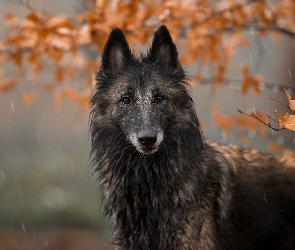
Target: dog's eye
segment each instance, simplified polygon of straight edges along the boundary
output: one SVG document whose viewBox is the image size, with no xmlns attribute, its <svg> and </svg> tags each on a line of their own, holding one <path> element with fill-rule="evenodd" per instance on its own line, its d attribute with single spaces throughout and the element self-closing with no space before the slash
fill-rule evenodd
<svg viewBox="0 0 295 250">
<path fill-rule="evenodd" d="M 127 105 L 131 104 L 131 102 L 130 98 L 126 97 L 123 97 L 121 101 L 123 104 Z"/>
<path fill-rule="evenodd" d="M 160 103 L 165 99 L 162 95 L 158 94 L 160 95 L 155 95 L 152 102 L 155 103 Z"/>
</svg>

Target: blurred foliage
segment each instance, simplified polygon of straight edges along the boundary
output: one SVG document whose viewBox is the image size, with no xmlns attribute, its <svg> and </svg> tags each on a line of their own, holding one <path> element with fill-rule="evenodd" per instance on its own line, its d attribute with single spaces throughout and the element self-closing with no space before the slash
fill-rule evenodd
<svg viewBox="0 0 295 250">
<path fill-rule="evenodd" d="M 57 107 L 61 107 L 64 99 L 72 100 L 79 107 L 87 107 L 92 88 L 95 83 L 95 73 L 99 65 L 93 58 L 93 54 L 101 53 L 107 38 L 112 28 L 119 27 L 125 32 L 128 41 L 132 47 L 147 44 L 154 31 L 161 24 L 167 25 L 173 39 L 182 52 L 180 59 L 186 65 L 199 62 L 201 66 L 193 79 L 193 83 L 203 83 L 202 68 L 214 64 L 215 72 L 210 80 L 215 87 L 224 83 L 228 67 L 237 48 L 249 45 L 250 41 L 246 37 L 244 31 L 253 30 L 263 37 L 272 33 L 275 39 L 279 39 L 280 35 L 294 37 L 295 23 L 295 0 L 271 1 L 222 0 L 214 2 L 206 0 L 177 0 L 145 1 L 141 0 L 129 1 L 118 1 L 96 0 L 85 12 L 77 13 L 74 19 L 68 16 L 56 15 L 35 9 L 28 1 L 19 1 L 27 8 L 29 12 L 25 18 L 19 18 L 10 12 L 6 14 L 5 23 L 9 33 L 0 43 L 0 64 L 11 62 L 19 69 L 19 76 L 10 78 L 4 77 L 4 66 L 0 70 L 0 91 L 5 93 L 18 87 L 25 67 L 31 69 L 30 77 L 32 81 L 31 89 L 26 89 L 23 94 L 23 102 L 27 105 L 32 105 L 40 95 L 40 88 L 53 94 L 54 102 Z M 249 65 L 242 65 L 241 70 L 242 85 L 241 92 L 246 95 L 251 88 L 257 96 L 260 92 L 259 84 L 263 82 L 263 76 L 252 75 Z M 255 128 L 264 133 L 263 124 L 248 117 L 240 118 L 235 116 L 230 118 L 231 126 L 226 126 L 227 130 L 237 127 Z M 277 115 L 274 120 L 283 128 L 294 130 L 294 109 L 284 119 Z M 50 68 L 52 72 L 52 78 L 44 82 L 42 86 L 33 84 L 39 82 L 40 71 Z M 65 83 L 67 79 L 77 79 L 83 72 L 84 85 L 80 85 L 76 88 Z M 221 127 L 229 122 L 221 116 L 215 116 L 217 125 Z M 259 112 L 259 119 L 267 124 L 267 116 Z M 90 48 L 91 53 L 82 53 L 86 48 Z"/>
</svg>

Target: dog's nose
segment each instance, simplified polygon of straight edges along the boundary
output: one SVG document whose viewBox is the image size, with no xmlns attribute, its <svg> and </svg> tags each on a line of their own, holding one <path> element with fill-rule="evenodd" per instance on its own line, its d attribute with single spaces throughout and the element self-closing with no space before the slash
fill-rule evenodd
<svg viewBox="0 0 295 250">
<path fill-rule="evenodd" d="M 150 147 L 154 144 L 156 143 L 157 139 L 157 133 L 149 130 L 144 130 L 142 131 L 141 131 L 137 134 L 138 140 L 139 141 L 141 145 L 148 147 Z"/>
</svg>

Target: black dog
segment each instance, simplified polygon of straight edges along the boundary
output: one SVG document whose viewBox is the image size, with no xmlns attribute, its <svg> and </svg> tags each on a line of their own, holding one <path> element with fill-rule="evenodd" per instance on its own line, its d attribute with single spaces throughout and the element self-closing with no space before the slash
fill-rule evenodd
<svg viewBox="0 0 295 250">
<path fill-rule="evenodd" d="M 186 88 L 185 73 L 178 59 L 178 53 L 166 27 L 162 25 L 156 32 L 150 49 L 147 54 L 137 58 L 133 55 L 121 30 L 114 28 L 106 44 L 102 58 L 102 63 L 97 76 L 98 83 L 91 99 L 91 130 L 93 163 L 98 174 L 105 201 L 106 212 L 111 217 L 114 227 L 114 243 L 119 249 L 154 250 L 191 249 L 295 249 L 295 160 L 285 156 L 278 157 L 253 150 L 245 150 L 234 147 L 224 147 L 214 143 L 204 142 L 192 100 Z"/>
</svg>

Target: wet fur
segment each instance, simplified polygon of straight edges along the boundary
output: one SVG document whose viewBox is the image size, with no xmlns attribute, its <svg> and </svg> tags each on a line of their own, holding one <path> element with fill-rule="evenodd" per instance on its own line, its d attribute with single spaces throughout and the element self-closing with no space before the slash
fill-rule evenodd
<svg viewBox="0 0 295 250">
<path fill-rule="evenodd" d="M 192 100 L 186 88 L 184 71 L 179 62 L 177 51 L 165 26 L 161 26 L 155 34 L 151 48 L 146 55 L 137 58 L 131 53 L 123 33 L 118 29 L 113 30 L 105 47 L 101 66 L 97 76 L 98 82 L 91 100 L 90 130 L 92 138 L 92 149 L 93 163 L 102 189 L 106 213 L 112 218 L 114 243 L 118 249 L 149 249 L 153 250 L 176 249 L 295 249 L 295 160 L 291 160 L 290 156 L 274 156 L 254 150 L 240 149 L 236 147 L 224 147 L 216 143 L 204 141 Z M 143 128 L 163 135 L 154 151 L 142 147 L 136 137 Z M 163 97 L 160 102 L 155 101 L 158 95 Z"/>
</svg>

